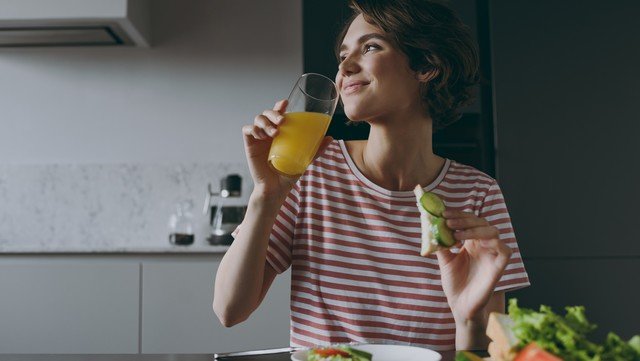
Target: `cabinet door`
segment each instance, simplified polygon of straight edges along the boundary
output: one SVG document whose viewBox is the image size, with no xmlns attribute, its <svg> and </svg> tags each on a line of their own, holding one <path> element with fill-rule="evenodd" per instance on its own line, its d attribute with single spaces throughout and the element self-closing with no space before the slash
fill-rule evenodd
<svg viewBox="0 0 640 361">
<path fill-rule="evenodd" d="M 497 123 L 499 176 L 524 257 L 538 258 L 571 257 L 631 257 L 640 260 L 640 243 L 637 235 L 640 170 L 638 166 L 640 123 L 638 119 L 638 96 L 640 92 L 640 46 L 632 46 L 640 36 L 637 17 L 640 12 L 640 1 L 615 1 L 615 6 L 600 0 L 540 1 L 512 0 L 508 1 L 491 1 L 491 29 Z"/>
<path fill-rule="evenodd" d="M 623 338 L 628 339 L 640 331 L 640 317 L 637 310 L 640 299 L 637 277 L 640 273 L 640 260 L 632 258 L 610 259 L 546 259 L 524 260 L 532 286 L 507 294 L 508 298 L 516 297 L 520 306 L 537 309 L 542 304 L 550 306 L 559 314 L 564 314 L 566 306 L 581 305 L 585 306 L 587 319 L 599 326 L 590 336 L 593 341 L 601 342 L 609 331 L 613 331 Z"/>
<path fill-rule="evenodd" d="M 139 264 L 68 264 L 10 264 L 0 265 L 0 353 L 138 353 L 139 297 Z"/>
<path fill-rule="evenodd" d="M 248 320 L 231 328 L 226 328 L 221 325 L 214 313 L 212 307 L 214 278 L 220 260 L 211 261 L 143 263 L 142 302 L 142 353 L 208 353 L 289 346 L 289 312 L 290 276 L 289 271 L 277 277 L 262 304 Z"/>
</svg>

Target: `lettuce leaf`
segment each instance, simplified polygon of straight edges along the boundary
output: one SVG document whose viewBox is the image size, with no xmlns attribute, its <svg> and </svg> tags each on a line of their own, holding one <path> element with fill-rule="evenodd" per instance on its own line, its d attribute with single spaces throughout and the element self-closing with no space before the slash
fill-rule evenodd
<svg viewBox="0 0 640 361">
<path fill-rule="evenodd" d="M 566 314 L 562 316 L 555 313 L 549 306 L 541 305 L 539 311 L 519 307 L 516 299 L 509 299 L 509 315 L 514 322 L 513 332 L 519 341 L 518 350 L 532 342 L 536 342 L 541 347 L 567 361 L 640 361 L 640 336 L 635 336 L 627 343 L 613 333 L 609 334 L 602 346 L 592 342 L 587 338 L 587 334 L 594 330 L 597 326 L 587 320 L 583 306 L 566 307 Z"/>
</svg>

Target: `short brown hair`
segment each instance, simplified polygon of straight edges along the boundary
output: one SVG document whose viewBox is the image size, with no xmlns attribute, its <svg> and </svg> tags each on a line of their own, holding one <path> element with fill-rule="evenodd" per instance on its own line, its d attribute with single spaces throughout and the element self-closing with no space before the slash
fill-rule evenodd
<svg viewBox="0 0 640 361">
<path fill-rule="evenodd" d="M 421 87 L 421 97 L 433 121 L 433 129 L 440 129 L 458 120 L 462 114 L 458 110 L 472 101 L 474 97 L 473 88 L 480 81 L 478 52 L 469 29 L 451 9 L 441 3 L 429 0 L 350 0 L 350 7 L 355 12 L 347 22 L 337 39 L 336 54 L 339 62 L 339 48 L 351 23 L 361 13 L 367 22 L 377 26 L 389 36 L 394 46 L 408 57 L 410 68 L 414 71 L 436 71 L 436 76 Z"/>
</svg>

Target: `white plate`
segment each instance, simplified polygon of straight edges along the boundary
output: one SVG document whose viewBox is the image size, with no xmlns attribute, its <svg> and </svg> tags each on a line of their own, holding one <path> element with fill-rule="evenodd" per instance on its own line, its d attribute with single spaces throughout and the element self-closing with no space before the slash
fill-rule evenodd
<svg viewBox="0 0 640 361">
<path fill-rule="evenodd" d="M 372 354 L 372 361 L 396 361 L 400 360 L 405 361 L 441 361 L 441 356 L 439 353 L 429 349 L 411 346 L 401 345 L 375 344 L 360 344 L 356 345 L 350 345 L 351 347 L 368 352 Z M 301 350 L 292 354 L 291 359 L 294 361 L 307 361 L 308 350 Z"/>
</svg>

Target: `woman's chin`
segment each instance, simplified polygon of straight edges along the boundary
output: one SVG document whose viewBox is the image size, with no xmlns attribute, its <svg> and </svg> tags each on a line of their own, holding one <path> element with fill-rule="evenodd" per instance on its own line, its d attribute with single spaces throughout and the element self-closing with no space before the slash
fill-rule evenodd
<svg viewBox="0 0 640 361">
<path fill-rule="evenodd" d="M 367 118 L 368 113 L 363 111 L 363 109 L 359 109 L 355 107 L 350 107 L 346 105 L 344 107 L 344 111 L 347 118 L 352 121 L 355 122 L 365 121 Z"/>
</svg>

